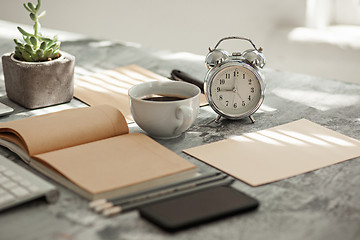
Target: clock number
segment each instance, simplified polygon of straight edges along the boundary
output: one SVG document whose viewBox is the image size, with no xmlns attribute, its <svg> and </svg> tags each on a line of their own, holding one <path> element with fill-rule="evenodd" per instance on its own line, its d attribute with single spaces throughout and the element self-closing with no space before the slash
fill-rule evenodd
<svg viewBox="0 0 360 240">
<path fill-rule="evenodd" d="M 221 94 L 219 97 L 220 102 L 222 99 L 223 101 L 223 96 Z"/>
<path fill-rule="evenodd" d="M 225 76 L 226 79 L 229 79 L 230 77 L 230 73 L 226 73 Z"/>
<path fill-rule="evenodd" d="M 226 101 L 225 107 L 226 106 L 228 106 L 229 105 L 229 101 Z"/>
<path fill-rule="evenodd" d="M 237 108 L 237 103 L 234 103 L 233 107 L 234 105 L 234 108 Z"/>
<path fill-rule="evenodd" d="M 248 81 L 250 86 L 251 84 L 252 86 L 252 80 L 250 78 Z"/>
<path fill-rule="evenodd" d="M 246 105 L 244 100 L 243 102 L 242 100 L 242 106 L 245 106 Z"/>
<path fill-rule="evenodd" d="M 255 89 L 254 91 L 254 87 L 251 88 L 251 93 L 254 93 Z"/>
<path fill-rule="evenodd" d="M 225 79 L 220 79 L 220 84 L 225 84 Z"/>
<path fill-rule="evenodd" d="M 234 77 L 238 77 L 239 75 L 239 73 L 236 69 L 234 72 Z"/>
<path fill-rule="evenodd" d="M 217 87 L 216 91 L 217 89 L 217 92 L 220 92 L 221 88 L 220 90 L 220 87 Z"/>
<path fill-rule="evenodd" d="M 245 73 L 243 73 L 243 79 L 245 79 Z"/>
<path fill-rule="evenodd" d="M 249 94 L 248 100 L 250 101 L 251 100 L 251 96 Z"/>
</svg>

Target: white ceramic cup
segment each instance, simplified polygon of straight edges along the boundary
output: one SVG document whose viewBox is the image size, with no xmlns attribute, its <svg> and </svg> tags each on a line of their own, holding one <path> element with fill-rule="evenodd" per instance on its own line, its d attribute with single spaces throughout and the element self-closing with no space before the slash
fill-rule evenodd
<svg viewBox="0 0 360 240">
<path fill-rule="evenodd" d="M 130 106 L 133 118 L 137 125 L 151 136 L 157 138 L 165 139 L 178 137 L 192 125 L 198 115 L 201 90 L 195 85 L 183 82 L 169 81 L 153 81 L 151 82 L 147 82 L 136 85 L 129 89 L 130 102 Z M 171 101 L 154 101 L 144 100 L 144 99 L 155 95 L 164 96 L 175 96 L 185 98 L 181 100 Z"/>
</svg>

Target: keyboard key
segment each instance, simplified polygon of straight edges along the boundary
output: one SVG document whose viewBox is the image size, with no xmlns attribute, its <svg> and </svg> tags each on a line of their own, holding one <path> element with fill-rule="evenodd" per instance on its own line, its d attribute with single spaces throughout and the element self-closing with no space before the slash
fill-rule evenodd
<svg viewBox="0 0 360 240">
<path fill-rule="evenodd" d="M 13 175 L 15 176 L 11 176 L 11 180 L 12 179 L 17 182 L 20 183 L 23 179 L 24 178 L 18 175 Z"/>
<path fill-rule="evenodd" d="M 5 189 L 0 188 L 0 197 L 8 193 L 6 192 L 8 191 L 3 190 Z"/>
<path fill-rule="evenodd" d="M 16 198 L 12 195 L 9 194 L 2 196 L 0 198 L 0 204 L 4 204 L 12 201 Z"/>
<path fill-rule="evenodd" d="M 19 186 L 14 182 L 8 181 L 10 182 L 7 182 L 2 185 L 4 188 L 9 190 L 17 186 Z"/>
<path fill-rule="evenodd" d="M 2 184 L 9 181 L 9 179 L 8 178 L 4 176 L 0 176 L 0 184 Z"/>
<path fill-rule="evenodd" d="M 27 187 L 32 185 L 30 181 L 26 180 L 23 180 L 19 182 L 21 185 L 26 186 L 27 186 Z"/>
<path fill-rule="evenodd" d="M 14 172 L 10 170 L 7 170 L 3 172 L 3 174 L 9 177 L 13 176 L 16 174 Z"/>
<path fill-rule="evenodd" d="M 30 192 L 25 189 L 21 187 L 17 187 L 12 189 L 9 191 L 18 197 L 22 197 L 25 196 Z"/>
<path fill-rule="evenodd" d="M 29 185 L 28 190 L 29 190 L 34 193 L 39 191 L 40 190 L 39 187 L 38 187 L 34 185 L 30 186 Z"/>
<path fill-rule="evenodd" d="M 50 192 L 57 192 L 57 189 L 53 186 L 29 171 L 13 162 L 9 159 L 7 159 L 0 154 L 0 210 L 6 209 L 42 196 L 46 196 Z"/>
</svg>

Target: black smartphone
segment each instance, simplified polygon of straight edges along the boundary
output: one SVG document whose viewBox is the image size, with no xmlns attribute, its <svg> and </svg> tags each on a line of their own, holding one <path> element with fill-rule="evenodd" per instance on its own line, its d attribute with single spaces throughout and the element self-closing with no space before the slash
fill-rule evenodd
<svg viewBox="0 0 360 240">
<path fill-rule="evenodd" d="M 160 201 L 141 207 L 139 210 L 140 215 L 144 218 L 157 225 L 166 231 L 173 232 L 225 217 L 256 209 L 259 206 L 259 202 L 254 198 L 249 196 L 244 193 L 229 186 L 218 186 L 203 190 Z"/>
</svg>

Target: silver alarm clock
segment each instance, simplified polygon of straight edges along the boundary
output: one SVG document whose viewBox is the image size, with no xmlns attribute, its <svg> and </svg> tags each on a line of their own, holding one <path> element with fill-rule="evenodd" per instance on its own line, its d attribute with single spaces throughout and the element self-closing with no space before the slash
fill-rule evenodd
<svg viewBox="0 0 360 240">
<path fill-rule="evenodd" d="M 248 117 L 254 122 L 252 114 L 256 112 L 262 104 L 264 97 L 265 86 L 264 81 L 264 77 L 261 71 L 265 64 L 265 58 L 262 52 L 262 48 L 257 48 L 251 40 L 243 37 L 227 37 L 220 40 L 213 49 L 209 48 L 209 53 L 207 54 L 205 62 L 208 69 L 204 82 L 204 91 L 210 106 L 218 115 L 216 122 L 222 117 L 230 119 L 240 119 Z M 254 49 L 249 49 L 243 52 L 234 52 L 230 55 L 227 51 L 217 48 L 222 41 L 229 39 L 236 39 L 245 40 L 251 43 Z"/>
</svg>

